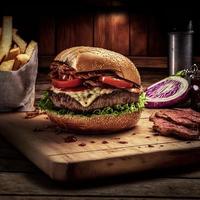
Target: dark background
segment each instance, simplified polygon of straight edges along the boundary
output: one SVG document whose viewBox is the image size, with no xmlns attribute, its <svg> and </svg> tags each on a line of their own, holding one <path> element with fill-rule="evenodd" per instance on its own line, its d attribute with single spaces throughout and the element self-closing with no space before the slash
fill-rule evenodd
<svg viewBox="0 0 200 200">
<path fill-rule="evenodd" d="M 174 27 L 181 31 L 186 30 L 189 20 L 193 20 L 194 32 L 194 62 L 200 62 L 200 13 L 197 5 L 190 2 L 161 1 L 163 2 L 147 1 L 109 0 L 90 0 L 58 1 L 48 2 L 18 2 L 11 5 L 7 5 L 3 6 L 2 15 L 13 15 L 14 21 L 14 27 L 18 29 L 21 36 L 27 41 L 33 39 L 37 41 L 39 45 L 39 62 L 41 67 L 48 66 L 57 53 L 66 48 L 77 45 L 82 45 L 97 46 L 113 50 L 121 53 L 129 57 L 135 62 L 138 67 L 148 67 L 167 68 L 168 42 L 168 32 L 173 30 Z"/>
</svg>

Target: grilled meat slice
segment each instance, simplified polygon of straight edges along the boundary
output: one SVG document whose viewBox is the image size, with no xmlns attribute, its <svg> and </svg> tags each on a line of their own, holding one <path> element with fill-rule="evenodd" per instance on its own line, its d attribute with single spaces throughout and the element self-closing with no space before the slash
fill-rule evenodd
<svg viewBox="0 0 200 200">
<path fill-rule="evenodd" d="M 192 117 L 190 116 L 197 118 L 198 118 L 198 122 L 200 122 L 200 113 L 191 109 L 192 108 L 176 108 L 175 110 L 183 112 L 181 113 L 185 115 L 183 116 L 185 116 Z"/>
<path fill-rule="evenodd" d="M 194 140 L 196 139 L 200 139 L 200 134 L 198 130 L 192 130 L 182 125 L 178 125 L 174 123 L 169 121 L 166 119 L 155 116 L 157 115 L 152 115 L 150 118 L 151 121 L 154 122 L 153 129 L 161 134 L 161 135 L 166 136 L 175 136 L 184 139 L 190 139 Z"/>
<path fill-rule="evenodd" d="M 195 117 L 190 116 L 192 115 L 185 114 L 185 112 L 172 110 L 164 110 L 157 112 L 154 114 L 158 117 L 163 118 L 174 123 L 179 125 L 183 125 L 187 127 L 195 129 L 196 128 L 199 126 L 200 126 L 200 123 L 198 123 L 199 120 Z"/>
</svg>

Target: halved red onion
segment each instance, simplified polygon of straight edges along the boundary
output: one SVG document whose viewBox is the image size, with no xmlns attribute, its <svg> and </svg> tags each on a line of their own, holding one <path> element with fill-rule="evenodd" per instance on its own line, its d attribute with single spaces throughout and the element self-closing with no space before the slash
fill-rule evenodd
<svg viewBox="0 0 200 200">
<path fill-rule="evenodd" d="M 171 106 L 178 103 L 185 101 L 187 99 L 189 90 L 189 84 L 187 80 L 181 77 L 175 76 L 170 76 L 154 84 L 147 88 L 145 92 L 146 94 L 147 99 L 147 103 L 145 106 L 148 108 L 159 108 Z"/>
</svg>

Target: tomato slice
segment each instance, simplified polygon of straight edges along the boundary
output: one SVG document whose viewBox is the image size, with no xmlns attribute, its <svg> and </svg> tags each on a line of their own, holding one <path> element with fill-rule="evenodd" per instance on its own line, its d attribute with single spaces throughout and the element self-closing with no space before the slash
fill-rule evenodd
<svg viewBox="0 0 200 200">
<path fill-rule="evenodd" d="M 68 88 L 73 88 L 78 86 L 82 83 L 81 79 L 77 78 L 76 79 L 68 80 L 62 80 L 52 79 L 52 83 L 54 87 L 63 89 Z"/>
<path fill-rule="evenodd" d="M 122 79 L 115 78 L 111 76 L 102 76 L 101 78 L 100 76 L 100 81 L 104 83 L 118 88 L 123 88 L 121 89 L 126 88 L 131 88 L 133 87 L 133 83 L 130 82 Z"/>
</svg>

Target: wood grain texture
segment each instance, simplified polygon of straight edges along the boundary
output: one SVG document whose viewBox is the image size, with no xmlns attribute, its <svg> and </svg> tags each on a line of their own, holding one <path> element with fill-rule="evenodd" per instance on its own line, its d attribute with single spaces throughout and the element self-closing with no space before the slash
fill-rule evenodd
<svg viewBox="0 0 200 200">
<path fill-rule="evenodd" d="M 148 56 L 166 56 L 167 54 L 167 50 L 168 38 L 167 31 L 165 27 L 165 25 L 162 20 L 164 20 L 158 15 L 154 15 L 156 16 L 149 16 L 149 20 L 148 35 Z"/>
<path fill-rule="evenodd" d="M 27 159 L 20 153 L 15 149 L 10 147 L 11 148 L 4 149 L 4 148 L 0 146 L 0 173 L 4 172 L 19 173 L 21 172 L 26 173 L 40 173 L 40 171 Z M 159 176 L 165 178 L 163 177 L 172 178 L 200 178 L 200 172 L 198 169 L 198 164 L 197 166 L 187 167 L 179 167 L 178 169 L 170 170 L 165 170 L 165 173 L 160 174 Z M 159 172 L 155 172 L 155 174 L 154 175 L 150 174 L 153 176 Z M 140 177 L 141 179 L 141 174 Z"/>
<path fill-rule="evenodd" d="M 95 197 L 95 200 L 121 200 L 130 199 L 130 197 L 101 197 L 97 196 L 85 197 L 84 196 L 80 197 L 71 197 L 63 196 L 59 197 L 51 196 L 47 196 L 43 197 L 42 195 L 32 196 L 15 196 L 8 195 L 4 196 L 0 196 L 0 199 L 3 200 L 80 200 L 81 197 L 81 200 L 94 200 Z M 156 198 L 140 197 L 142 198 L 138 197 L 137 198 L 133 197 L 134 199 L 135 200 L 163 200 L 163 198 Z M 174 198 L 165 198 L 165 200 L 174 200 Z M 188 200 L 189 199 L 183 198 L 180 199 L 184 200 Z"/>
<path fill-rule="evenodd" d="M 73 14 L 75 15 L 62 16 L 61 18 L 57 19 L 57 32 L 56 36 L 57 46 L 57 53 L 58 53 L 63 50 L 70 47 L 82 45 L 87 46 L 93 46 L 93 17 L 94 16 L 85 14 L 83 15 L 77 14 Z"/>
<path fill-rule="evenodd" d="M 130 39 L 129 43 L 130 47 L 130 55 L 137 56 L 147 56 L 148 44 L 148 21 L 147 16 L 139 14 L 131 14 L 130 17 Z"/>
<path fill-rule="evenodd" d="M 77 179 L 84 179 L 115 175 L 152 169 L 159 167 L 183 165 L 198 161 L 200 145 L 200 141 L 194 141 L 189 143 L 171 138 L 153 135 L 152 126 L 152 122 L 149 122 L 148 117 L 154 110 L 147 110 L 144 111 L 138 124 L 133 130 L 123 132 L 114 134 L 100 135 L 76 135 L 72 132 L 66 130 L 63 134 L 57 134 L 55 129 L 44 114 L 32 119 L 26 120 L 23 113 L 9 114 L 4 114 L 0 115 L 0 121 L 2 122 L 0 125 L 1 130 L 0 133 L 2 135 L 34 163 L 54 180 L 62 180 L 73 181 Z M 72 135 L 75 136 L 77 140 L 76 142 L 66 143 L 65 138 Z M 85 144 L 83 146 L 79 144 Z"/>
<path fill-rule="evenodd" d="M 100 7 L 99 9 L 99 14 L 89 13 L 84 12 L 80 13 L 76 12 L 75 14 L 70 16 L 69 14 L 54 18 L 51 16 L 45 17 L 27 16 L 28 20 L 24 20 L 24 16 L 14 16 L 14 25 L 19 31 L 20 36 L 28 42 L 32 39 L 36 40 L 39 45 L 39 67 L 48 67 L 57 53 L 65 48 L 77 45 L 92 45 L 99 46 L 115 50 L 129 56 L 137 56 L 138 59 L 144 56 L 147 58 L 150 57 L 167 57 L 168 36 L 167 33 L 176 24 L 178 24 L 177 30 L 181 26 L 182 28 L 186 26 L 188 22 L 186 18 L 183 19 L 182 16 L 177 16 L 177 10 L 175 9 L 169 16 L 167 11 L 149 12 L 146 13 L 143 9 L 137 11 L 131 10 L 130 17 L 128 11 L 120 14 L 120 16 L 116 16 L 117 14 L 111 10 L 109 12 L 100 14 Z M 199 64 L 199 48 L 200 50 L 199 30 L 195 30 L 194 39 L 194 56 L 197 57 Z M 161 59 L 161 63 L 157 62 L 156 68 L 167 67 L 167 62 L 163 64 Z M 194 18 L 194 27 L 199 22 L 198 18 L 195 13 Z M 147 67 L 154 67 L 151 58 L 147 62 L 149 63 Z M 146 65 L 145 59 L 140 61 L 140 66 Z M 109 5 L 118 3 L 120 2 L 112 2 L 111 4 L 107 2 Z"/>
<path fill-rule="evenodd" d="M 131 59 L 138 68 L 167 68 L 168 66 L 167 61 L 167 57 L 155 57 L 137 56 L 126 56 L 130 59 Z M 39 59 L 39 66 L 43 68 L 47 68 L 49 67 L 51 62 L 53 61 L 54 57 L 55 56 L 40 56 Z M 200 57 L 194 57 L 194 62 L 198 64 L 200 63 Z"/>
<path fill-rule="evenodd" d="M 184 199 L 182 200 L 191 199 L 200 199 L 200 173 L 199 162 L 193 167 L 178 167 L 174 169 L 168 169 L 145 173 L 129 174 L 127 176 L 107 178 L 102 180 L 85 182 L 81 185 L 72 187 L 71 185 L 59 184 L 52 181 L 40 171 L 17 151 L 0 136 L 0 199 L 3 200 L 77 200 L 81 199 L 88 200 L 99 199 L 106 200 L 114 200 L 118 199 L 122 200 L 126 199 L 147 200 L 159 200 L 163 199 L 167 200 Z M 142 69 L 142 79 L 144 80 L 143 84 L 148 85 L 161 79 L 165 74 L 157 70 L 152 73 L 150 69 L 147 72 Z M 46 74 L 39 74 L 37 88 L 40 89 L 40 85 L 44 90 L 46 86 L 42 86 L 43 83 L 46 84 L 48 79 Z M 152 112 L 148 112 L 143 115 L 143 117 L 147 117 Z"/>
<path fill-rule="evenodd" d="M 55 18 L 53 17 L 47 16 L 49 17 L 44 17 L 40 18 L 39 25 L 38 39 L 39 55 L 55 55 L 55 22 Z"/>
<path fill-rule="evenodd" d="M 136 67 L 141 68 L 167 68 L 167 58 L 165 57 L 144 57 L 132 56 L 128 56 L 136 66 Z"/>
<path fill-rule="evenodd" d="M 138 179 L 131 176 L 132 179 L 127 182 L 116 182 L 109 185 L 109 180 L 102 182 L 99 186 L 97 185 L 85 182 L 83 186 L 74 188 L 69 185 L 61 185 L 57 183 L 52 181 L 41 174 L 40 175 L 34 174 L 29 174 L 29 175 L 21 173 L 15 174 L 11 174 L 4 173 L 0 173 L 0 195 L 8 195 L 12 194 L 19 195 L 33 195 L 54 196 L 62 198 L 63 196 L 70 197 L 84 197 L 84 196 L 96 198 L 101 196 L 108 197 L 113 197 L 113 195 L 116 197 L 133 197 L 142 198 L 146 197 L 171 198 L 192 198 L 197 199 L 200 195 L 200 179 L 182 179 L 176 178 L 172 179 L 164 178 Z"/>
<path fill-rule="evenodd" d="M 94 28 L 94 46 L 96 46 L 112 50 L 121 53 L 125 55 L 129 55 L 129 17 L 127 13 L 111 13 L 113 14 L 107 13 L 100 13 L 95 15 Z"/>
</svg>

